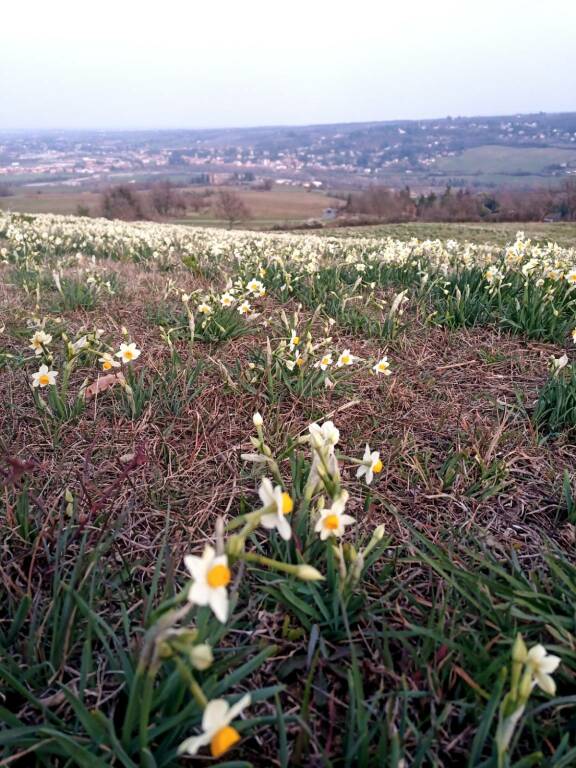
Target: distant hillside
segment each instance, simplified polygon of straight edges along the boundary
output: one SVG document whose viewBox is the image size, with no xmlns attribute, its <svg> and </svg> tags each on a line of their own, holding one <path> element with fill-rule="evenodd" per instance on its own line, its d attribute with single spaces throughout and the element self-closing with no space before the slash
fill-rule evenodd
<svg viewBox="0 0 576 768">
<path fill-rule="evenodd" d="M 169 175 L 175 179 L 209 178 L 212 182 L 220 173 L 244 182 L 267 178 L 289 184 L 319 184 L 345 189 L 379 183 L 397 187 L 451 187 L 537 186 L 576 176 L 576 113 L 552 114 L 539 113 L 529 115 L 445 118 L 432 120 L 225 129 L 122 132 L 80 132 L 0 133 L 0 181 L 19 183 L 77 180 L 83 184 L 121 177 L 126 179 Z"/>
</svg>

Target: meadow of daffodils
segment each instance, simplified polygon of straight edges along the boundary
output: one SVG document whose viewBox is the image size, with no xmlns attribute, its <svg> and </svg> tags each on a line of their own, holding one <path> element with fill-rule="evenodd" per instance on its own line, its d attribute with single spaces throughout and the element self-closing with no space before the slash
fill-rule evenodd
<svg viewBox="0 0 576 768">
<path fill-rule="evenodd" d="M 576 250 L 519 236 L 503 248 L 482 243 L 262 234 L 65 217 L 0 214 L 0 579 L 0 766 L 299 766 L 575 767 L 576 581 L 576 444 Z"/>
</svg>

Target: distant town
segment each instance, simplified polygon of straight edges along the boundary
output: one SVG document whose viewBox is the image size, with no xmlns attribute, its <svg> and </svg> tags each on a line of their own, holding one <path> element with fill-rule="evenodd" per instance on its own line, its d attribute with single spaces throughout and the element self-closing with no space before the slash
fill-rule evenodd
<svg viewBox="0 0 576 768">
<path fill-rule="evenodd" d="M 469 118 L 292 127 L 131 132 L 93 131 L 0 132 L 0 184 L 11 187 L 53 185 L 94 188 L 111 182 L 167 178 L 190 185 L 246 184 L 257 185 L 268 184 L 318 188 L 358 189 L 378 183 L 402 189 L 406 185 L 425 187 L 443 186 L 488 188 L 502 183 L 536 185 L 576 175 L 576 113 Z"/>
</svg>

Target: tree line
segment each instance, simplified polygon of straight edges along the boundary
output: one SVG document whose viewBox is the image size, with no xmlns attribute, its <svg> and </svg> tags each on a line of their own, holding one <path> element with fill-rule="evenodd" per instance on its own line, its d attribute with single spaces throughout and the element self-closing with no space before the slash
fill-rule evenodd
<svg viewBox="0 0 576 768">
<path fill-rule="evenodd" d="M 576 221 L 576 179 L 568 179 L 558 187 L 537 189 L 502 189 L 480 193 L 465 189 L 454 190 L 449 186 L 441 193 L 431 192 L 414 195 L 408 187 L 396 190 L 381 186 L 373 186 L 362 192 L 348 194 L 344 208 L 340 208 L 340 216 L 382 222 L 424 221 L 437 222 L 500 221 L 539 221 L 546 219 Z"/>
</svg>

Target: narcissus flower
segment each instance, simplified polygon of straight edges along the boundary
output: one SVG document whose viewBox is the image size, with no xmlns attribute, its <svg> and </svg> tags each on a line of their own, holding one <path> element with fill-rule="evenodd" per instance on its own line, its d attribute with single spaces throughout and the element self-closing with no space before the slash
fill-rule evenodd
<svg viewBox="0 0 576 768">
<path fill-rule="evenodd" d="M 225 699 L 214 699 L 208 703 L 203 713 L 202 724 L 203 733 L 198 736 L 192 737 L 184 741 L 178 748 L 179 754 L 186 753 L 194 756 L 200 748 L 209 745 L 212 757 L 219 758 L 240 741 L 240 733 L 229 724 L 250 704 L 251 700 L 250 694 L 246 694 L 235 704 L 230 706 Z"/>
<path fill-rule="evenodd" d="M 322 357 L 319 361 L 315 363 L 315 368 L 319 368 L 323 371 L 327 370 L 327 369 L 333 362 L 332 355 L 328 353 Z"/>
<path fill-rule="evenodd" d="M 113 358 L 111 354 L 107 353 L 103 353 L 101 357 L 100 356 L 99 361 L 102 365 L 102 369 L 105 371 L 108 371 L 114 368 L 120 367 L 120 363 Z"/>
<path fill-rule="evenodd" d="M 557 358 L 551 356 L 551 368 L 553 373 L 557 373 L 569 364 L 569 358 L 565 352 L 563 355 Z"/>
<path fill-rule="evenodd" d="M 332 448 L 338 443 L 340 434 L 338 429 L 335 426 L 332 421 L 326 421 L 321 426 L 315 423 L 311 424 L 309 427 L 309 432 L 311 437 L 311 441 L 314 447 L 321 449 L 327 447 Z"/>
<path fill-rule="evenodd" d="M 285 540 L 290 540 L 292 533 L 291 527 L 286 519 L 286 515 L 290 514 L 293 510 L 294 505 L 291 496 L 279 486 L 273 487 L 271 481 L 267 478 L 263 478 L 258 492 L 264 508 L 268 510 L 260 519 L 262 526 L 269 530 L 276 529 L 280 535 Z"/>
<path fill-rule="evenodd" d="M 315 527 L 315 532 L 319 533 L 321 540 L 325 540 L 330 537 L 341 537 L 345 531 L 345 526 L 354 523 L 355 519 L 344 512 L 349 496 L 347 490 L 342 490 L 337 498 L 333 502 L 331 508 L 322 510 Z"/>
<path fill-rule="evenodd" d="M 187 594 L 189 602 L 196 605 L 203 606 L 209 605 L 220 622 L 225 623 L 228 616 L 228 598 L 227 587 L 231 580 L 231 572 L 228 566 L 228 559 L 226 554 L 216 555 L 215 549 L 207 544 L 201 557 L 189 555 L 184 558 L 184 564 L 194 580 Z"/>
<path fill-rule="evenodd" d="M 290 338 L 289 347 L 290 351 L 294 351 L 295 347 L 300 343 L 300 338 L 297 334 L 296 330 L 292 328 L 291 332 L 291 336 Z"/>
<path fill-rule="evenodd" d="M 202 303 L 198 305 L 198 312 L 202 313 L 203 314 L 211 314 L 212 310 L 210 306 L 206 302 L 202 302 Z"/>
<path fill-rule="evenodd" d="M 352 365 L 358 358 L 351 354 L 350 349 L 345 349 L 341 354 L 338 359 L 336 365 L 340 367 Z"/>
<path fill-rule="evenodd" d="M 250 303 L 246 300 L 240 304 L 238 308 L 238 312 L 243 315 L 248 314 L 250 314 L 251 310 Z"/>
<path fill-rule="evenodd" d="M 43 387 L 56 384 L 56 378 L 58 375 L 58 371 L 50 370 L 47 365 L 41 365 L 38 372 L 32 374 L 32 387 Z"/>
<path fill-rule="evenodd" d="M 565 278 L 569 283 L 576 283 L 576 269 L 573 269 L 566 273 Z"/>
<path fill-rule="evenodd" d="M 34 350 L 35 354 L 38 356 L 42 354 L 44 347 L 51 343 L 52 339 L 51 335 L 46 333 L 43 331 L 36 331 L 33 335 L 30 340 L 30 348 Z"/>
<path fill-rule="evenodd" d="M 129 344 L 121 343 L 119 351 L 116 353 L 116 357 L 119 357 L 123 363 L 129 363 L 137 359 L 141 355 L 141 350 L 137 348 L 136 344 L 133 342 Z"/>
<path fill-rule="evenodd" d="M 85 335 L 79 339 L 72 344 L 72 348 L 74 352 L 78 352 L 83 349 L 89 346 L 89 342 L 87 336 Z"/>
<path fill-rule="evenodd" d="M 233 296 L 229 292 L 225 292 L 220 298 L 220 302 L 223 307 L 228 307 L 232 306 L 235 300 Z"/>
<path fill-rule="evenodd" d="M 365 477 L 367 485 L 371 484 L 375 474 L 379 474 L 383 470 L 383 465 L 378 451 L 371 452 L 369 444 L 366 444 L 362 462 L 362 464 L 358 469 L 356 474 L 357 478 Z"/>
<path fill-rule="evenodd" d="M 381 374 L 387 376 L 391 375 L 390 366 L 387 356 L 384 356 L 374 365 L 372 370 L 376 373 Z"/>
<path fill-rule="evenodd" d="M 256 279 L 253 279 L 248 282 L 247 286 L 247 290 L 254 295 L 259 296 L 265 296 L 265 288 L 261 281 Z"/>
<path fill-rule="evenodd" d="M 295 367 L 301 368 L 304 364 L 304 359 L 301 355 L 299 351 L 296 351 L 295 355 L 294 360 L 286 360 L 286 366 L 289 371 L 293 371 Z"/>
<path fill-rule="evenodd" d="M 559 657 L 549 654 L 541 643 L 530 648 L 527 655 L 526 663 L 532 674 L 534 682 L 545 692 L 553 696 L 556 691 L 556 684 L 551 675 L 557 668 L 562 660 Z"/>
<path fill-rule="evenodd" d="M 572 339 L 575 344 L 576 344 L 576 328 L 574 328 L 571 333 Z"/>
</svg>

